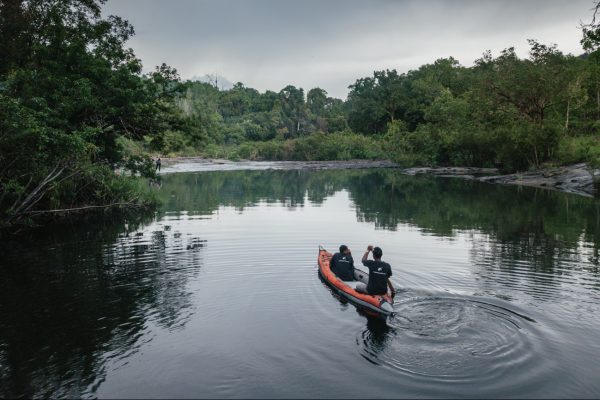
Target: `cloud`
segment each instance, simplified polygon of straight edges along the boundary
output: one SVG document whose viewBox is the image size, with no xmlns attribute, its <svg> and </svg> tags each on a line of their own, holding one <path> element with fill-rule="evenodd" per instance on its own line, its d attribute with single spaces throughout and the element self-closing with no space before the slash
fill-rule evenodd
<svg viewBox="0 0 600 400">
<path fill-rule="evenodd" d="M 129 20 L 137 30 L 130 43 L 148 70 L 163 62 L 176 67 L 184 78 L 216 73 L 260 90 L 279 90 L 289 83 L 307 89 L 320 86 L 336 97 L 346 97 L 348 86 L 358 78 L 371 75 L 374 70 L 393 68 L 405 72 L 442 57 L 452 56 L 468 66 L 488 48 L 497 53 L 504 48 L 514 46 L 522 57 L 527 54 L 526 38 L 535 38 L 544 43 L 557 43 L 563 52 L 581 53 L 579 21 L 590 19 L 593 2 L 588 0 L 553 1 L 549 0 L 516 1 L 456 0 L 452 1 L 320 0 L 289 1 L 285 0 L 226 0 L 212 1 L 182 0 L 165 2 L 160 0 L 110 0 L 104 7 L 105 14 L 117 14 Z"/>
</svg>

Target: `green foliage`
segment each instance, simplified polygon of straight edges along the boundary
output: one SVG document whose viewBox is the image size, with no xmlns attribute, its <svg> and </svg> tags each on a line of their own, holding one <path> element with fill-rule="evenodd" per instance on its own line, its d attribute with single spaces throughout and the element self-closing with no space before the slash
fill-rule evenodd
<svg viewBox="0 0 600 400">
<path fill-rule="evenodd" d="M 207 146 L 202 155 L 211 158 L 225 158 L 235 160 L 243 159 L 250 160 L 264 160 L 279 161 L 286 160 L 309 161 L 343 160 L 360 159 L 381 159 L 386 157 L 386 153 L 382 148 L 380 141 L 367 137 L 349 132 L 341 132 L 330 134 L 318 132 L 301 138 L 282 141 L 276 140 L 261 142 L 245 142 L 235 146 Z"/>
<path fill-rule="evenodd" d="M 564 164 L 570 164 L 582 162 L 586 162 L 597 168 L 600 166 L 600 137 L 581 136 L 579 137 L 568 137 L 562 138 L 558 146 L 556 157 L 559 163 Z"/>
<path fill-rule="evenodd" d="M 293 159 L 312 161 L 335 160 L 364 159 L 369 159 L 384 158 L 384 154 L 377 140 L 348 132 L 341 132 L 328 135 L 320 132 L 318 132 L 305 138 L 296 140 L 293 149 Z"/>
<path fill-rule="evenodd" d="M 312 88 L 307 94 L 307 98 L 306 102 L 309 110 L 312 114 L 317 116 L 322 115 L 325 111 L 325 107 L 327 103 L 327 92 L 320 88 Z"/>
<path fill-rule="evenodd" d="M 565 152 L 563 145 L 558 155 L 559 144 L 572 135 L 595 137 L 599 127 L 592 99 L 600 98 L 600 57 L 586 59 L 563 55 L 554 45 L 547 46 L 531 40 L 529 59 L 518 58 L 513 48 L 508 48 L 495 58 L 488 52 L 470 68 L 461 67 L 453 58 L 442 59 L 403 74 L 393 70 L 375 71 L 373 77 L 361 78 L 351 85 L 347 102 L 329 98 L 324 90 L 315 87 L 309 91 L 304 102 L 302 90 L 289 85 L 277 94 L 273 92 L 259 93 L 241 85 L 216 97 L 217 105 L 223 98 L 228 105 L 232 96 L 244 96 L 244 110 L 224 118 L 208 154 L 216 154 L 233 159 L 285 159 L 308 160 L 362 158 L 378 157 L 391 159 L 403 165 L 436 165 L 496 166 L 506 171 L 523 170 L 550 162 L 564 162 L 570 159 L 590 160 L 589 156 L 568 156 L 582 151 Z M 219 152 L 215 150 L 219 144 L 227 146 Z M 370 144 L 360 138 L 371 137 Z M 597 106 L 600 118 L 600 101 Z M 597 75 L 597 81 L 589 80 Z"/>
<path fill-rule="evenodd" d="M 442 59 L 405 74 L 399 74 L 394 71 L 376 71 L 372 78 L 362 78 L 350 87 L 348 119 L 350 126 L 357 131 L 366 134 L 385 132 L 386 147 L 391 158 L 404 165 L 451 165 L 498 166 L 506 170 L 528 169 L 556 159 L 559 142 L 569 135 L 597 135 L 600 115 L 600 56 L 586 59 L 563 55 L 554 45 L 547 46 L 530 39 L 530 57 L 521 60 L 512 48 L 505 49 L 496 59 L 488 52 L 471 68 L 463 68 L 453 59 Z M 596 105 L 590 99 L 598 100 Z"/>
<path fill-rule="evenodd" d="M 216 149 L 214 145 L 237 146 L 249 141 L 254 142 L 293 139 L 311 135 L 316 132 L 337 132 L 347 129 L 344 105 L 342 100 L 327 97 L 327 92 L 319 88 L 312 88 L 305 98 L 303 89 L 288 85 L 278 93 L 268 91 L 261 93 L 254 89 L 245 87 L 241 82 L 228 91 L 221 91 L 207 83 L 189 81 L 181 84 L 183 95 L 176 101 L 187 125 L 181 130 L 186 142 L 184 147 Z M 166 140 L 157 137 L 154 149 L 168 152 Z"/>
<path fill-rule="evenodd" d="M 442 165 L 497 166 L 506 171 L 534 168 L 546 163 L 569 159 L 557 154 L 561 141 L 570 136 L 594 136 L 598 133 L 600 114 L 600 55 L 592 54 L 586 58 L 564 55 L 553 45 L 545 45 L 530 39 L 530 53 L 528 58 L 519 58 L 512 47 L 505 50 L 496 58 L 488 51 L 470 68 L 463 67 L 453 58 L 441 59 L 401 75 L 395 70 L 374 71 L 373 76 L 359 79 L 351 86 L 347 101 L 329 98 L 322 88 L 309 89 L 305 101 L 303 89 L 289 85 L 280 91 L 260 93 L 239 83 L 232 90 L 221 92 L 195 91 L 198 95 L 189 101 L 211 105 L 218 115 L 214 120 L 219 122 L 207 130 L 209 149 L 205 154 L 216 154 L 218 146 L 226 146 L 219 153 L 226 157 L 256 159 L 323 159 L 370 158 L 375 153 L 405 165 Z M 368 146 L 353 133 L 372 138 L 376 146 Z M 207 84 L 187 82 L 189 89 Z M 200 119 L 198 126 L 206 126 Z M 377 151 L 365 151 L 377 147 Z"/>
<path fill-rule="evenodd" d="M 18 222 L 31 215 L 53 208 L 66 209 L 108 204 L 125 199 L 133 205 L 152 203 L 152 199 L 141 195 L 131 177 L 116 177 L 112 169 L 122 167 L 129 168 L 132 175 L 155 176 L 146 156 L 129 157 L 119 139 L 124 136 L 136 140 L 159 137 L 167 130 L 186 125 L 174 100 L 180 94 L 176 71 L 164 64 L 148 76 L 141 76 L 141 63 L 124 44 L 133 33 L 133 28 L 123 19 L 113 16 L 103 19 L 100 12 L 101 0 L 32 0 L 27 2 L 11 1 L 0 3 L 0 48 L 3 52 L 0 73 L 0 225 Z"/>
</svg>

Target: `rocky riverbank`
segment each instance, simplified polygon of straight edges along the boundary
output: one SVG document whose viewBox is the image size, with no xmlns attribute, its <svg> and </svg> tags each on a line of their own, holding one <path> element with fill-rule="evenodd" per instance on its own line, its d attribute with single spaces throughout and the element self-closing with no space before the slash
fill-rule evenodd
<svg viewBox="0 0 600 400">
<path fill-rule="evenodd" d="M 165 174 L 179 172 L 195 172 L 216 171 L 239 170 L 291 170 L 295 169 L 312 170 L 339 169 L 389 168 L 398 168 L 398 165 L 390 161 L 384 160 L 363 160 L 333 161 L 232 161 L 221 159 L 206 159 L 195 157 L 179 157 L 175 158 L 162 159 L 162 163 L 163 167 L 161 173 Z"/>
<path fill-rule="evenodd" d="M 598 189 L 600 182 L 600 169 L 595 169 L 586 164 L 577 164 L 573 165 L 504 175 L 498 175 L 498 170 L 491 168 L 452 167 L 442 168 L 414 168 L 404 169 L 403 172 L 409 175 L 418 175 L 422 174 L 449 177 L 455 177 L 476 180 L 483 182 L 534 187 L 556 190 L 591 197 L 598 196 Z"/>
</svg>

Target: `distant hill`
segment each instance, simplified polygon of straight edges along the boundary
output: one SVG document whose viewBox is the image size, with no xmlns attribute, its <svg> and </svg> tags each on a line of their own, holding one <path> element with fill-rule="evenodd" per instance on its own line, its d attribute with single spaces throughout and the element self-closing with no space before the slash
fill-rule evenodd
<svg viewBox="0 0 600 400">
<path fill-rule="evenodd" d="M 206 74 L 202 76 L 194 76 L 189 80 L 194 81 L 198 81 L 203 82 L 210 83 L 217 86 L 221 90 L 228 90 L 233 87 L 233 83 L 225 77 L 219 75 L 213 74 Z"/>
</svg>

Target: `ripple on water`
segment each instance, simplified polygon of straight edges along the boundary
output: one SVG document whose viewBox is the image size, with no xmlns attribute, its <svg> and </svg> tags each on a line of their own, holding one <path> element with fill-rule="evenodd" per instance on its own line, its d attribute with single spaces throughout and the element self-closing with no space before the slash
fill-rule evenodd
<svg viewBox="0 0 600 400">
<path fill-rule="evenodd" d="M 407 300 L 395 304 L 395 314 L 386 321 L 369 320 L 367 327 L 358 334 L 356 341 L 360 355 L 371 363 L 384 366 L 416 382 L 460 383 L 466 385 L 485 385 L 499 395 L 522 384 L 530 384 L 543 376 L 550 366 L 540 356 L 545 349 L 533 349 L 541 344 L 535 321 L 503 305 L 497 305 L 466 297 L 424 297 Z"/>
</svg>

